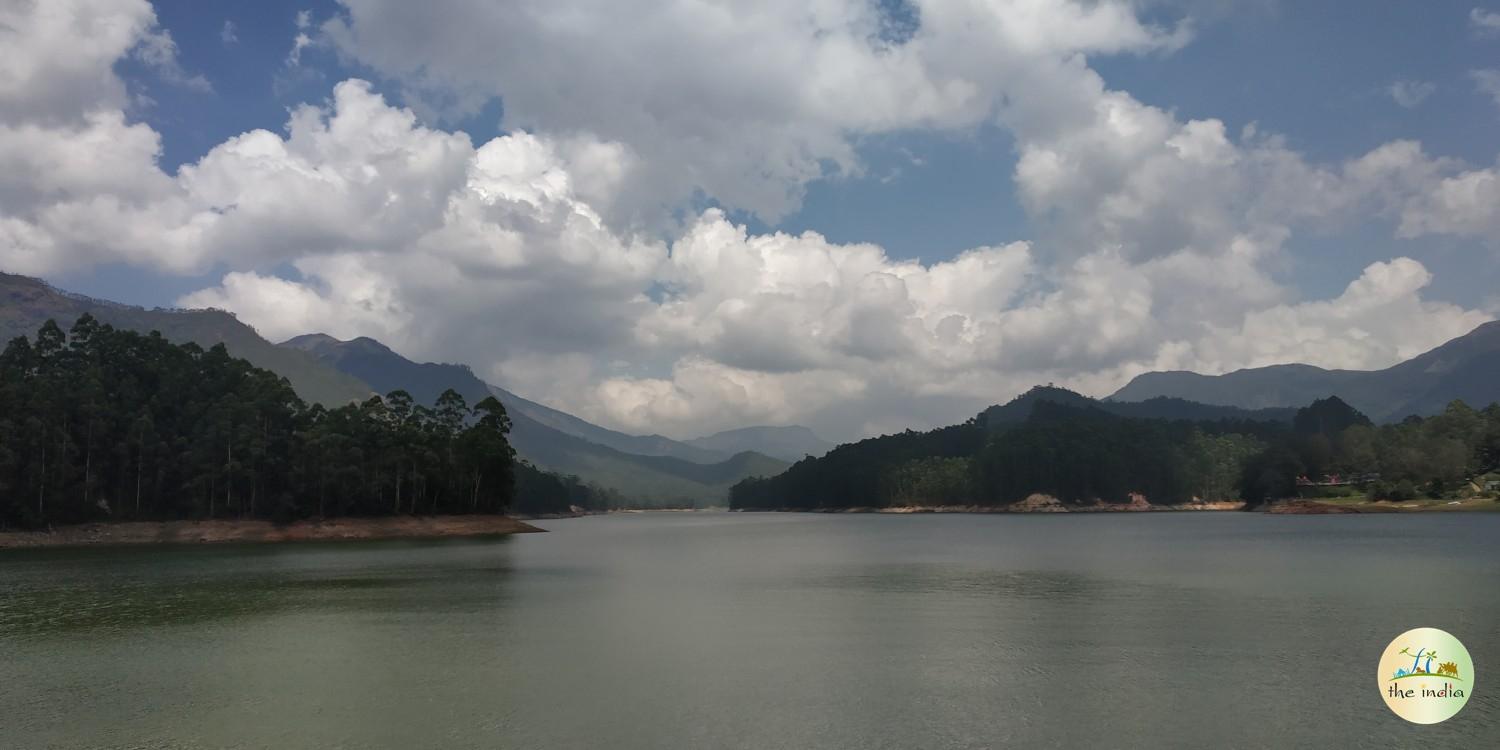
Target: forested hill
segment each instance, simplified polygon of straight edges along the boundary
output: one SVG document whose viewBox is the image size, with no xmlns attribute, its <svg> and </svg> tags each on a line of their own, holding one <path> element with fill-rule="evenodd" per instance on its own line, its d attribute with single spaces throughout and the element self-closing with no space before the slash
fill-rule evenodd
<svg viewBox="0 0 1500 750">
<path fill-rule="evenodd" d="M 491 396 L 471 406 L 457 392 L 445 391 L 430 408 L 400 392 L 330 409 L 304 403 L 286 379 L 230 355 L 225 345 L 174 344 L 161 335 L 119 330 L 84 314 L 66 334 L 55 322 L 47 321 L 32 339 L 17 336 L 0 353 L 0 525 L 32 526 L 100 520 L 251 517 L 289 520 L 301 517 L 447 513 L 547 512 L 594 500 L 591 491 L 574 481 L 544 474 L 516 461 L 506 437 L 511 424 L 502 404 Z"/>
<path fill-rule="evenodd" d="M 1129 418 L 1198 421 L 1252 421 L 1289 423 L 1296 412 L 1296 407 L 1248 409 L 1231 406 L 1205 404 L 1172 397 L 1157 397 L 1137 402 L 1125 402 L 1093 399 L 1069 390 L 1052 386 L 1038 386 L 1005 404 L 990 407 L 980 414 L 980 419 L 992 429 L 1026 421 L 1037 403 L 1052 403 L 1084 409 L 1093 409 Z"/>
<path fill-rule="evenodd" d="M 1083 400 L 1064 403 L 1030 394 L 1020 420 L 991 422 L 986 416 L 929 432 L 904 432 L 837 447 L 822 458 L 804 459 L 776 478 L 743 481 L 730 490 L 732 509 L 820 509 L 862 507 L 1006 506 L 1036 494 L 1050 495 L 1067 504 L 1127 503 L 1137 493 L 1153 504 L 1177 505 L 1197 501 L 1244 500 L 1254 504 L 1299 493 L 1299 478 L 1316 486 L 1324 476 L 1360 477 L 1358 491 L 1375 498 L 1407 499 L 1419 494 L 1446 497 L 1487 488 L 1490 474 L 1500 468 L 1500 404 L 1478 411 L 1456 401 L 1437 416 L 1378 427 L 1338 398 L 1321 399 L 1297 411 L 1290 421 L 1144 419 L 1120 416 Z M 998 413 L 1013 416 L 1019 407 Z"/>
<path fill-rule="evenodd" d="M 118 329 L 140 332 L 159 331 L 169 341 L 180 344 L 192 342 L 202 347 L 223 343 L 229 354 L 287 377 L 302 399 L 332 407 L 367 399 L 375 391 L 358 379 L 327 366 L 305 352 L 274 346 L 228 312 L 213 310 L 146 309 L 62 292 L 40 280 L 29 277 L 0 273 L 0 343 L 15 337 L 34 334 L 46 320 L 54 320 L 66 327 L 85 314 Z"/>
</svg>

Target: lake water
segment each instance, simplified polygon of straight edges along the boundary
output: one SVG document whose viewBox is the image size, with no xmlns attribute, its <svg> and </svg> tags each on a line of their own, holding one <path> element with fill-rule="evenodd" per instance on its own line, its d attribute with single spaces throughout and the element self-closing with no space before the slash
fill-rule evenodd
<svg viewBox="0 0 1500 750">
<path fill-rule="evenodd" d="M 0 551 L 0 748 L 794 748 L 1175 747 L 1500 746 L 1500 514 L 1280 517 L 1236 513 L 1060 516 L 877 516 L 701 513 L 620 515 L 540 522 L 553 532 L 496 540 Z M 1376 690 L 1376 660 L 1391 638 L 1418 625 L 1445 628 L 1465 642 L 1477 665 L 1477 691 L 1458 717 L 1436 726 L 1409 725 L 1388 712 Z"/>
</svg>

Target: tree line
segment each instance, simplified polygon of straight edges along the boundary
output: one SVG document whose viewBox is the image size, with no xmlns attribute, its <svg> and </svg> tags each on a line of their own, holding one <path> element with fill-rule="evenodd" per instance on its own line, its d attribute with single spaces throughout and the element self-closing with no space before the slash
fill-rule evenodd
<svg viewBox="0 0 1500 750">
<path fill-rule="evenodd" d="M 730 489 L 731 508 L 829 509 L 854 507 L 1005 506 L 1035 494 L 1049 495 L 1069 504 L 1125 503 L 1138 493 L 1154 504 L 1180 504 L 1193 501 L 1244 500 L 1253 504 L 1290 497 L 1334 473 L 1374 498 L 1401 500 L 1423 493 L 1438 497 L 1472 488 L 1470 481 L 1500 468 L 1500 404 L 1478 412 L 1456 401 L 1441 415 L 1378 426 L 1335 397 L 1299 409 L 1290 422 L 1231 419 L 1191 421 L 1124 417 L 1091 407 L 1038 400 L 1025 420 L 1015 424 L 987 425 L 983 415 L 964 424 L 926 432 L 907 431 L 840 446 L 823 457 L 804 459 L 777 477 L 744 480 Z"/>
<path fill-rule="evenodd" d="M 102 520 L 261 518 L 283 521 L 309 517 L 455 513 L 554 512 L 603 500 L 601 494 L 572 477 L 558 477 L 516 460 L 507 438 L 511 421 L 499 401 L 491 396 L 471 406 L 456 391 L 445 391 L 432 405 L 416 404 L 404 390 L 331 409 L 302 402 L 285 379 L 230 356 L 223 345 L 174 344 L 160 335 L 114 329 L 85 314 L 66 333 L 52 320 L 43 325 L 34 338 L 16 337 L 0 353 L 0 525 L 29 527 Z"/>
<path fill-rule="evenodd" d="M 1413 416 L 1393 424 L 1377 425 L 1337 398 L 1327 398 L 1299 411 L 1289 436 L 1259 456 L 1247 470 L 1245 496 L 1253 502 L 1296 493 L 1296 479 L 1304 477 L 1315 484 L 1331 479 L 1341 482 L 1338 486 L 1359 485 L 1359 491 L 1373 498 L 1401 501 L 1420 497 L 1439 498 L 1454 497 L 1484 486 L 1486 476 L 1492 482 L 1500 468 L 1500 402 L 1477 411 L 1459 399 L 1450 403 L 1442 413 L 1426 418 Z M 1329 489 L 1316 491 L 1331 494 L 1356 492 L 1352 489 Z"/>
</svg>

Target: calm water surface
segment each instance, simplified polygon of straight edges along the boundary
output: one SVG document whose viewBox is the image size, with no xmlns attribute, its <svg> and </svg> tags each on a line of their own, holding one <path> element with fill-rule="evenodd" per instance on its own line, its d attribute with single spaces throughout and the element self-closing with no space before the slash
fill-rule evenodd
<svg viewBox="0 0 1500 750">
<path fill-rule="evenodd" d="M 0 748 L 796 748 L 1173 747 L 1500 746 L 1500 515 L 1272 517 L 1233 513 L 1112 516 L 834 516 L 775 514 L 640 514 L 542 522 L 552 533 L 496 540 L 22 551 L 0 552 Z M 1447 629 L 1466 643 L 1477 665 L 1477 693 L 1456 719 L 1429 728 L 1406 724 L 1386 711 L 1375 686 L 1376 659 L 1393 636 L 1418 625 Z"/>
</svg>

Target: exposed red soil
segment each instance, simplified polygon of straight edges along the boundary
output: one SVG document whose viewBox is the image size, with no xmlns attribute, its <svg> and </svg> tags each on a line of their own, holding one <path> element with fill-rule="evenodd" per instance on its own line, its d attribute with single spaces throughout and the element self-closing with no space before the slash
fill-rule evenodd
<svg viewBox="0 0 1500 750">
<path fill-rule="evenodd" d="M 470 516 L 393 517 L 383 518 L 344 518 L 306 521 L 277 525 L 261 520 L 231 520 L 99 523 L 55 527 L 51 530 L 0 532 L 0 548 L 92 545 L 101 544 L 150 544 L 313 541 L 478 536 L 545 531 L 507 516 L 475 515 Z"/>
</svg>

